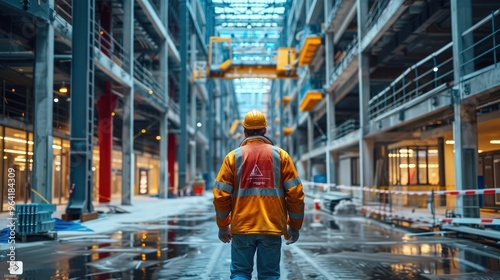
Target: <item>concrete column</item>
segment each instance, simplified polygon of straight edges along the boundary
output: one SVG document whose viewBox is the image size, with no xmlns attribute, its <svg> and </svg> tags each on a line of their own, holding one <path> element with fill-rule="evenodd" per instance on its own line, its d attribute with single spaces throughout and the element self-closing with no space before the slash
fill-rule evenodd
<svg viewBox="0 0 500 280">
<path fill-rule="evenodd" d="M 307 148 L 307 152 L 311 152 L 313 150 L 314 146 L 314 126 L 311 114 L 307 113 L 308 114 L 307 119 L 307 143 L 308 147 Z M 306 170 L 307 174 L 306 176 L 307 180 L 312 181 L 312 160 L 309 156 L 307 162 L 307 168 Z"/>
<path fill-rule="evenodd" d="M 327 113 L 326 111 L 327 117 L 327 141 L 325 157 L 326 163 L 326 171 L 327 183 L 331 183 L 336 182 L 336 162 L 334 157 L 330 150 L 330 146 L 331 142 L 335 140 L 336 131 L 335 118 L 335 99 L 333 93 L 327 93 L 326 99 L 327 97 L 326 105 Z"/>
<path fill-rule="evenodd" d="M 464 53 L 461 53 L 462 50 L 470 46 L 473 42 L 472 33 L 462 36 L 463 32 L 472 26 L 472 13 L 471 0 L 452 0 L 450 4 L 451 4 L 452 27 L 453 55 L 454 75 L 455 85 L 459 84 L 461 76 L 470 73 L 474 70 L 474 66 L 472 63 L 462 66 L 463 62 L 468 60 L 474 56 L 473 49 L 471 49 Z"/>
<path fill-rule="evenodd" d="M 134 133 L 134 88 L 133 85 L 129 88 L 124 90 L 123 103 L 123 115 L 122 138 L 122 205 L 132 205 L 133 201 L 134 179 L 135 162 L 134 157 L 133 139 Z M 123 4 L 124 14 L 123 32 L 124 50 L 129 54 L 130 66 L 130 74 L 133 78 L 134 49 L 133 47 L 134 37 L 134 0 L 124 0 Z"/>
<path fill-rule="evenodd" d="M 334 48 L 333 33 L 329 33 L 325 32 L 325 63 L 326 79 L 326 83 L 328 87 L 331 83 L 330 79 L 331 73 L 333 71 L 334 67 Z M 330 0 L 324 0 L 324 18 L 327 19 L 332 9 L 332 1 Z"/>
<path fill-rule="evenodd" d="M 53 141 L 52 127 L 53 117 L 53 84 L 54 62 L 54 30 L 52 25 L 47 22 L 38 21 L 37 25 L 36 42 L 35 50 L 36 54 L 35 58 L 34 81 L 35 86 L 34 91 L 34 147 L 33 166 L 31 192 L 32 203 L 52 203 L 52 183 L 53 151 L 52 147 Z"/>
<path fill-rule="evenodd" d="M 361 49 L 359 49 L 359 67 L 358 71 L 359 89 L 359 106 L 360 128 L 361 130 L 359 143 L 360 183 L 361 187 L 371 187 L 373 184 L 374 171 L 373 173 L 374 165 L 373 155 L 374 151 L 374 144 L 372 140 L 365 139 L 365 134 L 369 120 L 368 109 L 369 108 L 368 103 L 370 96 L 369 58 L 369 53 L 365 52 Z M 358 38 L 361 38 L 360 34 L 364 34 L 365 30 L 364 31 L 368 10 L 368 2 L 363 0 L 357 0 L 358 10 Z M 364 202 L 363 192 L 361 192 L 361 198 Z"/>
<path fill-rule="evenodd" d="M 468 35 L 463 38 L 462 33 L 472 25 L 471 0 L 452 0 L 451 3 L 454 74 L 455 85 L 452 91 L 453 97 L 454 114 L 453 133 L 455 143 L 454 145 L 455 173 L 456 189 L 462 190 L 469 189 L 477 189 L 477 169 L 478 161 L 477 152 L 478 148 L 477 129 L 476 101 L 466 96 L 464 90 L 464 83 L 461 82 L 461 76 L 473 71 L 473 65 L 460 66 L 464 61 L 474 56 L 473 51 L 463 54 L 460 52 L 471 45 L 473 39 Z M 478 198 L 477 196 L 458 196 L 456 202 L 456 213 L 468 218 L 476 218 L 480 217 Z"/>
<path fill-rule="evenodd" d="M 161 138 L 159 143 L 160 147 L 160 161 L 159 180 L 160 184 L 159 189 L 159 198 L 168 198 L 169 179 L 168 168 L 168 108 L 167 111 L 161 114 L 160 119 L 160 136 Z M 169 97 L 169 89 L 168 74 L 169 70 L 168 63 L 168 45 L 165 39 L 162 43 L 160 47 L 160 81 L 162 82 L 162 86 L 164 90 L 164 98 L 168 104 L 170 102 Z M 162 22 L 166 24 L 168 21 L 168 1 L 160 1 L 160 17 Z"/>
</svg>

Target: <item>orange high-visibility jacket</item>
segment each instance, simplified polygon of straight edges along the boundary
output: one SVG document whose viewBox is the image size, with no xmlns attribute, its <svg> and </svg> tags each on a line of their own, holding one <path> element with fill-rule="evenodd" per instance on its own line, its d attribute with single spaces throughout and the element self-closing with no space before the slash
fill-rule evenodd
<svg viewBox="0 0 500 280">
<path fill-rule="evenodd" d="M 253 136 L 245 139 L 239 147 L 227 154 L 217 176 L 213 190 L 214 198 L 213 202 L 216 210 L 216 221 L 219 228 L 223 228 L 231 224 L 231 234 L 256 234 L 285 235 L 287 230 L 287 224 L 294 229 L 301 229 L 304 217 L 304 198 L 303 187 L 292 159 L 286 151 L 273 145 L 267 138 L 260 136 Z"/>
</svg>

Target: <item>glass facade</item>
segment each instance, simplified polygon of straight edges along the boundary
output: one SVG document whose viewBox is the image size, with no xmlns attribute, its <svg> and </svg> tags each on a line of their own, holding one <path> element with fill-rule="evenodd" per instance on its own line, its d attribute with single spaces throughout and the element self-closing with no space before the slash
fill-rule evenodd
<svg viewBox="0 0 500 280">
<path fill-rule="evenodd" d="M 437 147 L 433 146 L 415 146 L 413 147 L 403 147 L 391 150 L 389 153 L 389 179 L 390 185 L 395 186 L 422 185 L 435 185 L 439 184 L 439 156 Z"/>
<path fill-rule="evenodd" d="M 2 160 L 2 182 L 7 182 L 10 167 L 15 170 L 15 191 L 15 199 L 17 203 L 29 203 L 31 200 L 31 183 L 34 144 L 33 137 L 33 133 L 0 125 L 0 148 Z M 54 137 L 52 146 L 53 150 L 52 183 L 53 187 L 52 192 L 52 203 L 59 204 L 67 204 L 69 195 L 69 164 L 70 140 L 58 137 Z M 148 154 L 135 154 L 135 170 L 147 170 L 148 192 L 142 194 L 153 195 L 158 194 L 159 176 L 159 160 L 153 156 Z M 119 149 L 112 152 L 112 183 L 111 190 L 112 196 L 120 197 L 122 189 L 121 164 L 122 153 Z M 95 146 L 93 154 L 93 200 L 97 202 L 99 194 L 98 184 L 99 174 L 99 158 L 98 147 Z M 2 184 L 1 201 L 1 211 L 7 211 L 8 207 L 8 184 Z M 134 195 L 140 195 L 139 186 L 139 174 L 135 174 Z"/>
</svg>

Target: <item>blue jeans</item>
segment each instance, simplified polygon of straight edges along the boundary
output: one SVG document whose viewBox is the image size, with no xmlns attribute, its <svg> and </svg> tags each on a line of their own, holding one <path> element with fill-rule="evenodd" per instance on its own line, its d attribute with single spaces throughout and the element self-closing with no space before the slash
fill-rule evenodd
<svg viewBox="0 0 500 280">
<path fill-rule="evenodd" d="M 239 280 L 242 279 L 251 280 L 253 270 L 255 253 L 257 253 L 257 265 L 258 279 L 264 280 L 279 279 L 280 275 L 281 243 L 281 236 L 255 234 L 257 235 L 233 235 L 231 243 L 231 257 L 232 261 L 230 266 L 231 276 L 230 278 Z"/>
</svg>

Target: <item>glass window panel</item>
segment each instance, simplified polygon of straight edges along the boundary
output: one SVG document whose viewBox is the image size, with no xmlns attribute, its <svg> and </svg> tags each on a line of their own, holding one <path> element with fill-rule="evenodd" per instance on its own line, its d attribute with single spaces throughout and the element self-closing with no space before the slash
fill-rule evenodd
<svg viewBox="0 0 500 280">
<path fill-rule="evenodd" d="M 408 149 L 407 155 L 408 157 L 408 165 L 409 179 L 409 183 L 410 185 L 414 185 L 418 184 L 418 177 L 417 158 L 417 153 L 415 149 L 414 148 L 412 149 Z"/>
<path fill-rule="evenodd" d="M 410 177 L 409 162 L 408 164 L 409 157 L 408 150 L 406 149 L 399 149 L 398 151 L 397 149 L 397 154 L 400 160 L 399 165 L 399 169 L 400 175 L 401 185 L 408 185 L 410 181 Z"/>
<path fill-rule="evenodd" d="M 416 184 L 427 184 L 428 167 L 427 160 L 427 150 L 428 149 L 424 148 L 425 149 L 419 148 L 417 153 L 418 167 L 418 183 Z"/>
<path fill-rule="evenodd" d="M 428 178 L 429 182 L 428 183 L 432 185 L 438 185 L 440 180 L 439 175 L 439 156 L 437 147 L 429 147 L 428 152 L 428 163 L 427 161 L 428 169 Z"/>
</svg>

